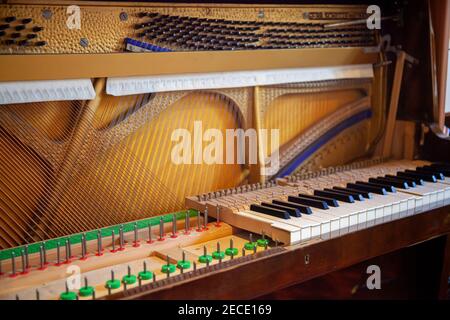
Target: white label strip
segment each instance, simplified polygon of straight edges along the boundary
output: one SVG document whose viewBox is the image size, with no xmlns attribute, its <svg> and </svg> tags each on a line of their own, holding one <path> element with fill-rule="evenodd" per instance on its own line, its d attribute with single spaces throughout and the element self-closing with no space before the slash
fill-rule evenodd
<svg viewBox="0 0 450 320">
<path fill-rule="evenodd" d="M 96 97 L 95 91 L 91 79 L 76 79 L 74 80 L 57 80 L 35 81 L 0 82 L 0 104 L 24 103 L 33 102 L 55 101 L 68 100 L 90 100 Z"/>
<path fill-rule="evenodd" d="M 306 68 L 284 69 L 233 72 L 190 74 L 134 77 L 126 77 L 108 78 L 107 83 L 106 92 L 111 95 L 116 96 L 160 92 L 187 90 L 231 88 L 240 87 L 246 87 L 260 85 L 270 85 L 292 83 L 327 80 L 358 78 L 373 78 L 373 69 L 371 64 L 365 64 L 363 65 L 354 65 L 330 67 Z"/>
</svg>

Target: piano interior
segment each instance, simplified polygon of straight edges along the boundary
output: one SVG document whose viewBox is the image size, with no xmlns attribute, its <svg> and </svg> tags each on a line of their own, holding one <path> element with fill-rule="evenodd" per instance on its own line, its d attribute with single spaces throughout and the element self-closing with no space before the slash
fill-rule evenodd
<svg viewBox="0 0 450 320">
<path fill-rule="evenodd" d="M 373 1 L 372 7 L 363 1 L 311 1 L 220 3 L 2 0 L 0 10 L 0 300 L 227 299 L 309 299 L 448 298 L 450 265 L 450 157 L 449 110 L 445 101 L 450 22 L 450 0 Z M 381 293 L 366 286 L 350 289 L 367 279 L 367 266 L 380 265 L 392 279 Z M 403 286 L 402 265 L 416 265 L 412 286 Z M 432 260 L 433 268 L 418 262 L 424 259 Z"/>
</svg>

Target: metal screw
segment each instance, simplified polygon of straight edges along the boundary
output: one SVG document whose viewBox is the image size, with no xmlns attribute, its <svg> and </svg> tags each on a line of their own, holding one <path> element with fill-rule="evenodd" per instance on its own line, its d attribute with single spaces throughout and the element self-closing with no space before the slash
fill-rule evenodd
<svg viewBox="0 0 450 320">
<path fill-rule="evenodd" d="M 120 20 L 123 21 L 127 21 L 128 19 L 128 14 L 125 12 L 121 12 L 119 15 Z"/>
<path fill-rule="evenodd" d="M 42 12 L 42 17 L 47 20 L 51 19 L 52 15 L 52 11 L 49 9 L 43 9 Z"/>
<path fill-rule="evenodd" d="M 80 43 L 81 46 L 85 48 L 89 45 L 89 40 L 86 38 L 81 38 L 79 43 Z"/>
<path fill-rule="evenodd" d="M 310 258 L 309 254 L 306 254 L 304 258 L 304 262 L 306 266 L 307 265 L 310 263 Z"/>
</svg>

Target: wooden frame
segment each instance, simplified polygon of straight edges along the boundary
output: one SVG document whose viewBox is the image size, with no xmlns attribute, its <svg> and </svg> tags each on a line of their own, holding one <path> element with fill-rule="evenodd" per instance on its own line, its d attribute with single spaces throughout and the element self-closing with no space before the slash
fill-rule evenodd
<svg viewBox="0 0 450 320">
<path fill-rule="evenodd" d="M 378 58 L 376 53 L 365 53 L 362 48 L 326 48 L 322 49 L 257 50 L 253 51 L 220 51 L 157 53 L 133 53 L 97 54 L 2 55 L 0 57 L 0 81 L 51 80 L 86 78 L 113 77 L 123 77 L 193 73 L 275 69 L 342 65 L 376 63 Z"/>
</svg>

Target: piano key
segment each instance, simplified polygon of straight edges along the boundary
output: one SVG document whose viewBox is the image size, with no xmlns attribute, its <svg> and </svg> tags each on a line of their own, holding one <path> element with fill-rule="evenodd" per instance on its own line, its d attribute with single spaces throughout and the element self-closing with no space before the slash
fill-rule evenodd
<svg viewBox="0 0 450 320">
<path fill-rule="evenodd" d="M 290 216 L 299 217 L 301 216 L 301 214 L 299 210 L 295 208 L 289 207 L 271 203 L 263 202 L 262 201 L 261 206 L 263 206 L 276 209 L 281 210 L 288 212 Z"/>
<path fill-rule="evenodd" d="M 402 182 L 390 179 L 388 178 L 378 177 L 376 178 L 369 178 L 369 182 L 381 184 L 385 184 L 393 186 L 399 188 L 404 189 L 408 189 L 409 187 L 407 183 L 406 182 Z"/>
<path fill-rule="evenodd" d="M 352 188 L 358 190 L 376 193 L 377 194 L 386 195 L 387 193 L 386 189 L 382 187 L 367 185 L 359 183 L 348 183 L 347 186 L 348 188 Z"/>
<path fill-rule="evenodd" d="M 398 172 L 396 176 L 392 175 L 386 175 L 386 177 L 391 177 L 405 180 L 409 182 L 412 182 L 416 185 L 424 185 L 424 183 L 423 179 L 416 177 L 404 176 L 406 175 L 401 176 L 401 174 L 399 177 Z M 410 183 L 408 184 L 412 185 Z"/>
<path fill-rule="evenodd" d="M 298 210 L 302 213 L 307 215 L 312 214 L 312 211 L 310 207 L 304 206 L 299 204 L 286 201 L 276 200 L 272 200 L 272 203 L 275 204 L 294 208 Z"/>
<path fill-rule="evenodd" d="M 415 171 L 411 170 L 406 170 L 403 172 L 398 172 L 397 175 L 402 176 L 406 176 L 419 178 L 425 180 L 423 181 L 432 182 L 437 182 L 437 181 L 436 177 L 432 174 L 419 173 Z"/>
<path fill-rule="evenodd" d="M 416 187 L 416 183 L 414 181 L 405 179 L 406 178 L 401 178 L 396 176 L 390 175 L 386 175 L 383 177 L 378 177 L 385 179 L 389 181 L 397 182 L 401 183 L 405 185 L 409 188 L 413 188 Z"/>
<path fill-rule="evenodd" d="M 288 220 L 287 220 L 273 216 L 258 212 L 249 210 L 245 210 L 246 213 L 252 216 L 269 220 L 296 228 L 301 231 L 304 235 L 309 234 L 310 238 L 316 238 L 321 236 L 321 223 L 313 220 L 307 220 L 302 217 L 298 218 L 294 217 Z"/>
<path fill-rule="evenodd" d="M 250 210 L 253 211 L 262 213 L 280 218 L 285 219 L 290 219 L 290 216 L 288 212 L 280 210 L 262 206 L 260 205 L 253 204 L 251 205 L 250 206 Z"/>
<path fill-rule="evenodd" d="M 450 177 L 450 167 L 438 166 L 433 166 L 433 164 L 432 164 L 428 166 L 424 166 L 421 168 L 425 168 L 436 169 L 443 173 L 446 177 Z"/>
<path fill-rule="evenodd" d="M 298 194 L 299 197 L 307 198 L 309 199 L 321 201 L 324 201 L 328 206 L 337 207 L 339 206 L 338 202 L 335 199 L 328 197 L 317 196 L 308 194 Z"/>
<path fill-rule="evenodd" d="M 450 170 L 450 163 L 438 162 L 433 162 L 435 163 L 431 163 L 430 166 L 435 167 L 442 168 L 446 168 L 446 170 Z"/>
<path fill-rule="evenodd" d="M 353 196 L 340 193 L 335 191 L 319 190 L 314 190 L 314 195 L 320 196 L 337 199 L 338 200 L 349 203 L 354 203 L 355 201 L 353 197 Z"/>
<path fill-rule="evenodd" d="M 307 198 L 295 196 L 289 196 L 288 199 L 288 201 L 297 203 L 312 207 L 318 208 L 321 209 L 328 209 L 328 206 L 326 202 L 325 201 L 315 200 Z"/>
<path fill-rule="evenodd" d="M 349 188 L 339 187 L 336 186 L 332 188 L 339 191 L 347 192 L 351 192 L 354 197 L 358 194 L 362 195 L 363 197 L 367 199 L 371 199 L 372 198 L 372 194 L 368 191 L 362 190 L 358 190 L 353 188 Z"/>
<path fill-rule="evenodd" d="M 313 226 L 309 225 L 302 228 L 297 227 L 270 219 L 266 217 L 260 217 L 257 212 L 255 215 L 251 212 L 245 210 L 243 211 L 239 211 L 235 213 L 234 224 L 235 226 L 255 233 L 259 233 L 263 232 L 270 237 L 281 242 L 291 244 L 308 240 L 312 238 L 312 227 L 315 227 L 318 235 L 319 231 L 319 225 Z"/>
<path fill-rule="evenodd" d="M 369 186 L 380 187 L 384 188 L 387 192 L 396 193 L 396 191 L 395 187 L 388 183 L 377 183 L 371 182 L 357 181 L 356 184 L 368 185 Z"/>
<path fill-rule="evenodd" d="M 417 166 L 416 171 L 420 173 L 422 172 L 428 174 L 432 174 L 439 180 L 444 180 L 445 178 L 444 174 L 438 169 L 436 168 L 418 167 Z"/>
<path fill-rule="evenodd" d="M 353 199 L 359 201 L 364 201 L 364 196 L 361 194 L 356 192 L 339 190 L 335 189 L 325 188 L 324 191 L 328 191 L 337 193 L 339 194 L 352 196 Z"/>
</svg>

